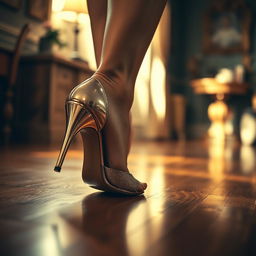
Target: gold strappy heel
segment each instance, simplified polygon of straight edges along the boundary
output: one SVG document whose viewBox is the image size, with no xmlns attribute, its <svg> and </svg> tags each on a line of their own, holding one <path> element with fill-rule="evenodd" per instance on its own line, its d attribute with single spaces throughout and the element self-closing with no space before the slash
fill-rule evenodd
<svg viewBox="0 0 256 256">
<path fill-rule="evenodd" d="M 60 172 L 65 157 L 70 144 L 75 135 L 80 132 L 83 140 L 84 150 L 84 160 L 82 173 L 82 177 L 84 181 L 94 188 L 105 191 L 130 195 L 138 195 L 143 193 L 143 190 L 138 189 L 140 182 L 133 177 L 129 172 L 110 168 L 104 165 L 102 141 L 101 131 L 105 124 L 108 114 L 108 103 L 106 94 L 102 85 L 97 79 L 91 78 L 77 86 L 72 90 L 66 102 L 67 126 L 63 142 L 57 162 L 54 169 L 56 172 Z"/>
</svg>

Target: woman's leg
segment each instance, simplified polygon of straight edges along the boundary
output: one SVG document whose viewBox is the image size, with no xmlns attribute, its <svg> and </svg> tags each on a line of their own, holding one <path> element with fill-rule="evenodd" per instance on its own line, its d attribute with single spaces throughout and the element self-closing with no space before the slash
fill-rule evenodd
<svg viewBox="0 0 256 256">
<path fill-rule="evenodd" d="M 87 0 L 87 4 L 90 18 L 91 28 L 93 39 L 94 49 L 97 67 L 99 67 L 100 62 L 101 58 L 102 48 L 105 29 L 107 14 L 107 0 L 101 0 L 97 1 L 93 0 Z M 129 116 L 130 122 L 129 120 L 129 125 L 130 131 L 128 137 L 129 137 L 128 152 L 130 151 L 131 143 L 131 119 L 132 117 L 130 112 Z"/>
<path fill-rule="evenodd" d="M 107 15 L 107 0 L 87 0 L 88 11 L 89 13 L 91 25 L 92 34 L 93 38 L 94 48 L 95 55 L 97 67 L 98 67 L 100 62 L 102 49 L 105 27 Z"/>
<path fill-rule="evenodd" d="M 107 8 L 107 18 L 105 26 L 105 30 L 99 67 L 95 75 L 99 79 L 101 80 L 107 94 L 109 102 L 109 113 L 106 125 L 103 130 L 104 146 L 106 165 L 113 168 L 127 170 L 127 160 L 130 128 L 129 121 L 129 111 L 132 104 L 134 91 L 134 86 L 137 75 L 139 69 L 147 49 L 150 43 L 166 3 L 166 0 L 135 0 L 131 1 L 123 0 L 109 0 Z"/>
</svg>

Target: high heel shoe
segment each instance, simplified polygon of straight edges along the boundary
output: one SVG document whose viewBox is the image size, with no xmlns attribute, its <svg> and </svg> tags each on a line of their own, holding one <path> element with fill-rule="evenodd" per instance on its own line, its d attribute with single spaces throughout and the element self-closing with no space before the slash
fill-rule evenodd
<svg viewBox="0 0 256 256">
<path fill-rule="evenodd" d="M 141 183 L 132 176 L 129 172 L 110 168 L 104 165 L 102 141 L 101 131 L 105 124 L 108 116 L 108 100 L 104 89 L 100 82 L 96 78 L 91 78 L 77 86 L 72 90 L 66 101 L 66 110 L 67 122 L 65 135 L 58 159 L 54 170 L 60 172 L 64 159 L 70 144 L 75 135 L 80 132 L 83 140 L 84 150 L 84 160 L 82 173 L 82 177 L 84 181 L 94 188 L 105 191 L 130 195 L 138 195 L 143 193 L 145 191 L 141 187 Z"/>
</svg>

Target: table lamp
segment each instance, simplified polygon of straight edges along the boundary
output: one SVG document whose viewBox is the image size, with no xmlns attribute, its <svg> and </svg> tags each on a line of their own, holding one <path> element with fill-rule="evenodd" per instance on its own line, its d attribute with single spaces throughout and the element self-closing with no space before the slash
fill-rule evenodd
<svg viewBox="0 0 256 256">
<path fill-rule="evenodd" d="M 78 20 L 79 14 L 87 14 L 88 12 L 87 5 L 85 0 L 65 0 L 65 2 L 62 11 L 65 12 L 73 13 L 75 18 L 73 22 L 75 23 L 74 32 L 74 47 L 72 55 L 72 59 L 81 60 L 79 53 L 78 38 L 80 30 L 79 27 L 79 18 Z"/>
</svg>

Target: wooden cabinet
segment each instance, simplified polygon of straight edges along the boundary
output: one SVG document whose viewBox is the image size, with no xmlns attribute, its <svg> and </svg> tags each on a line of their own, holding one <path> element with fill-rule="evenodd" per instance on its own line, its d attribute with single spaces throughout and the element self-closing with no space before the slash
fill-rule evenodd
<svg viewBox="0 0 256 256">
<path fill-rule="evenodd" d="M 37 55 L 33 56 L 27 56 L 22 58 L 19 72 L 17 88 L 15 93 L 16 97 L 15 104 L 16 108 L 15 113 L 14 135 L 17 141 L 35 143 L 53 143 L 62 141 L 66 119 L 65 114 L 65 107 L 64 107 L 66 98 L 73 87 L 91 76 L 93 72 L 88 67 L 87 63 L 65 59 L 61 57 L 53 55 Z"/>
</svg>

